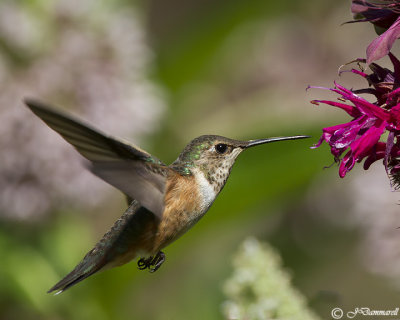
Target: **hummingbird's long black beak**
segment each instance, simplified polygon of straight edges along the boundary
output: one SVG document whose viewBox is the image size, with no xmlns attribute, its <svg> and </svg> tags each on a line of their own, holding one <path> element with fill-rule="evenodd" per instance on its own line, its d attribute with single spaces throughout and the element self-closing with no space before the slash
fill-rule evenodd
<svg viewBox="0 0 400 320">
<path fill-rule="evenodd" d="M 278 141 L 291 140 L 302 139 L 306 138 L 310 138 L 312 136 L 298 135 L 300 136 L 281 137 L 275 137 L 264 139 L 252 140 L 248 141 L 246 145 L 243 147 L 246 148 L 252 147 L 254 146 L 269 143 Z"/>
</svg>

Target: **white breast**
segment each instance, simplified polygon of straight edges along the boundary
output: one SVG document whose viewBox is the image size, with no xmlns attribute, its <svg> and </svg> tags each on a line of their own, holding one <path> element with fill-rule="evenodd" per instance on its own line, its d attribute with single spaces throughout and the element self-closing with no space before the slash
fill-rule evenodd
<svg viewBox="0 0 400 320">
<path fill-rule="evenodd" d="M 216 193 L 213 186 L 209 183 L 209 181 L 205 178 L 204 173 L 199 170 L 195 173 L 196 182 L 199 187 L 199 190 L 203 198 L 203 202 L 202 209 L 206 211 L 211 205 L 215 199 L 217 194 Z"/>
</svg>

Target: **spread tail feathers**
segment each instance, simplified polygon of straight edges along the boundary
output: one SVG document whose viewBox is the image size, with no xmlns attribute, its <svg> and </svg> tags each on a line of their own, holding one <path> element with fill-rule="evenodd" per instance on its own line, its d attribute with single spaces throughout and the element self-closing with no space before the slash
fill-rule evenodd
<svg viewBox="0 0 400 320">
<path fill-rule="evenodd" d="M 121 217 L 117 220 L 113 226 L 94 247 L 90 250 L 79 264 L 65 277 L 48 291 L 49 293 L 55 291 L 57 295 L 62 292 L 97 272 L 126 263 L 136 256 L 136 252 L 137 248 L 132 245 L 151 237 L 156 231 L 158 218 L 152 213 L 143 207 L 136 201 L 132 201 L 132 203 Z"/>
</svg>

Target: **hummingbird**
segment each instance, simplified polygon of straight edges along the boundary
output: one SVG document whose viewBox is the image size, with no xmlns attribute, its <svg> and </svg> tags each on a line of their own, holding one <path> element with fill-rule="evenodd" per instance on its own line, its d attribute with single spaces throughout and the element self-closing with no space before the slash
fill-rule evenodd
<svg viewBox="0 0 400 320">
<path fill-rule="evenodd" d="M 90 276 L 101 271 L 125 264 L 138 257 L 137 265 L 139 269 L 154 272 L 162 265 L 166 258 L 162 250 L 189 230 L 208 210 L 225 185 L 236 159 L 241 152 L 252 147 L 277 141 L 301 139 L 310 137 L 302 135 L 244 141 L 232 139 L 216 135 L 202 135 L 189 142 L 174 162 L 167 166 L 157 158 L 136 146 L 122 139 L 109 135 L 74 117 L 35 100 L 26 98 L 25 102 L 32 112 L 40 118 L 68 142 L 85 158 L 85 166 L 94 174 L 121 191 L 127 196 L 129 206 L 122 215 L 96 245 L 89 251 L 75 268 L 48 291 L 58 294 Z"/>
</svg>

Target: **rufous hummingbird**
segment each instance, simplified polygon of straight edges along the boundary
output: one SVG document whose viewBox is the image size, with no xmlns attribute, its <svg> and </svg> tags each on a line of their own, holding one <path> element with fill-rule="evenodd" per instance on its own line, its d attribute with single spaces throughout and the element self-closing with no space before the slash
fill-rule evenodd
<svg viewBox="0 0 400 320">
<path fill-rule="evenodd" d="M 28 107 L 50 127 L 56 131 L 84 157 L 89 160 L 86 165 L 90 171 L 126 194 L 129 200 L 129 207 L 102 238 L 74 269 L 48 291 L 60 293 L 97 272 L 127 263 L 133 259 L 139 257 L 138 264 L 139 269 L 147 269 L 151 272 L 156 271 L 165 260 L 165 255 L 161 250 L 181 236 L 193 226 L 208 210 L 226 183 L 233 165 L 238 155 L 244 150 L 254 146 L 277 141 L 308 138 L 302 135 L 245 141 L 235 140 L 215 135 L 204 135 L 196 138 L 189 143 L 174 162 L 168 166 L 155 157 L 126 141 L 106 134 L 70 116 L 34 100 L 25 100 Z"/>
</svg>

